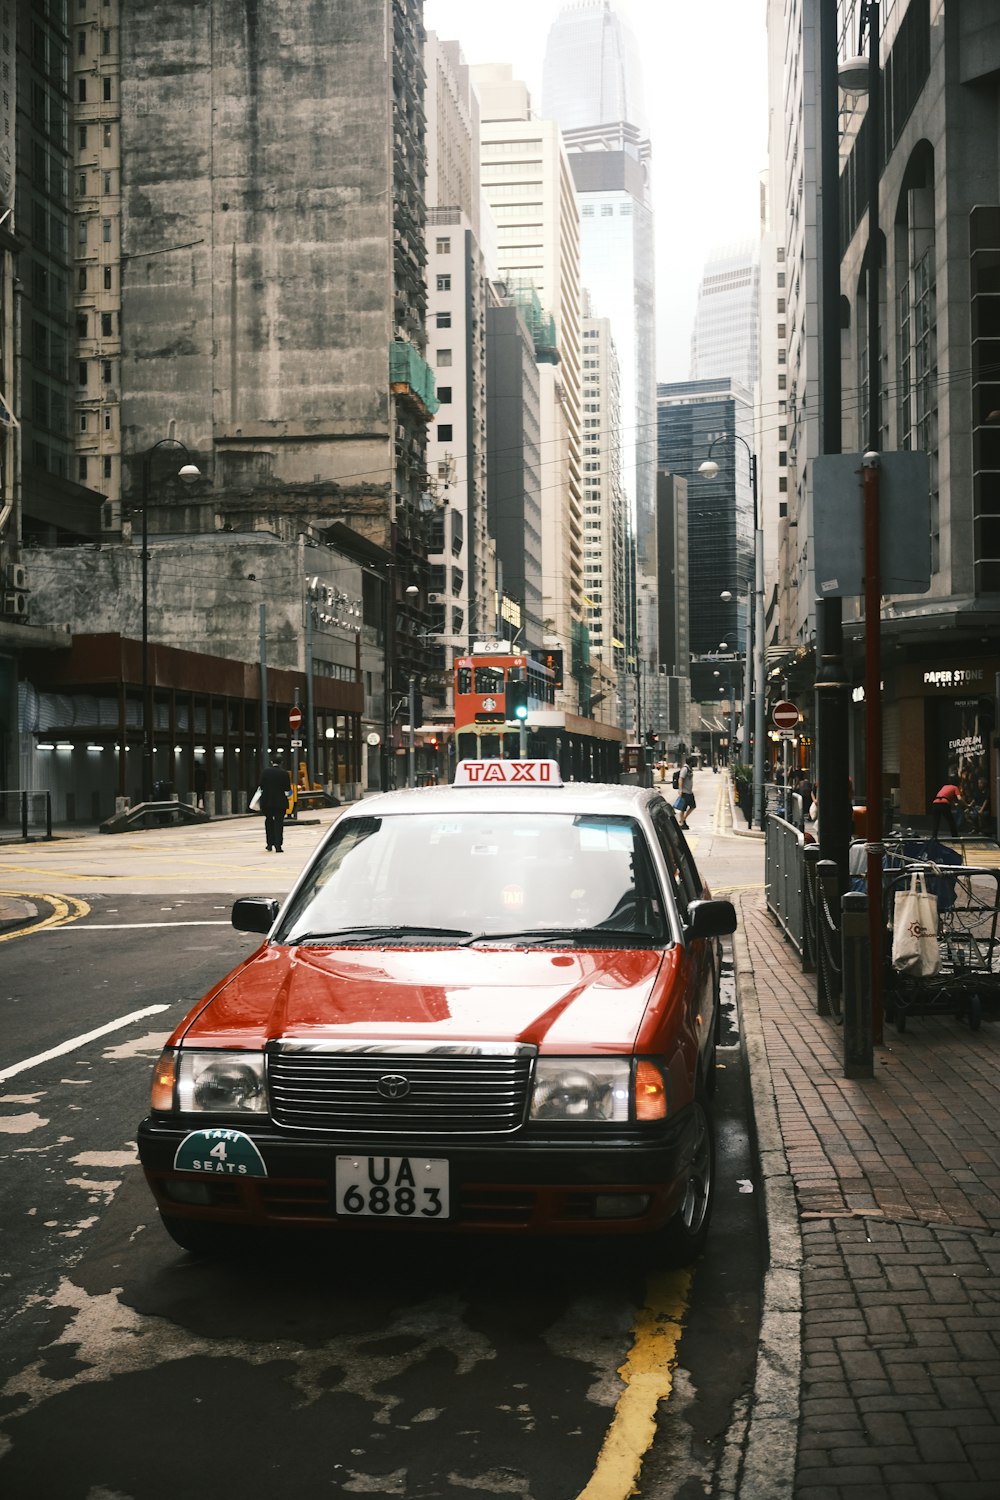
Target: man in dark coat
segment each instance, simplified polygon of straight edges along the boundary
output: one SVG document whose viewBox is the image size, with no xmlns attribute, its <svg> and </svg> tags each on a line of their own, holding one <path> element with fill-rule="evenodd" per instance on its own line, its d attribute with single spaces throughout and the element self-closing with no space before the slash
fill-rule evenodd
<svg viewBox="0 0 1000 1500">
<path fill-rule="evenodd" d="M 283 852 L 283 828 L 291 789 L 291 780 L 289 772 L 282 764 L 277 754 L 271 754 L 269 767 L 262 773 L 260 808 L 264 816 L 267 851 Z"/>
</svg>

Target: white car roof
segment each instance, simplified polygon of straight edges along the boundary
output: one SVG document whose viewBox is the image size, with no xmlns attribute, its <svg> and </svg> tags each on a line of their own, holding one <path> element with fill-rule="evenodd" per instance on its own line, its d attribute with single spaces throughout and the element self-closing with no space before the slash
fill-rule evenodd
<svg viewBox="0 0 1000 1500">
<path fill-rule="evenodd" d="M 361 804 L 351 804 L 337 821 L 350 817 L 396 815 L 418 812 L 422 813 L 475 812 L 485 810 L 511 812 L 524 811 L 595 815 L 615 815 L 642 818 L 663 799 L 659 790 L 628 785 L 579 782 L 567 782 L 560 786 L 502 785 L 463 786 L 441 785 L 393 791 L 366 797 Z"/>
</svg>

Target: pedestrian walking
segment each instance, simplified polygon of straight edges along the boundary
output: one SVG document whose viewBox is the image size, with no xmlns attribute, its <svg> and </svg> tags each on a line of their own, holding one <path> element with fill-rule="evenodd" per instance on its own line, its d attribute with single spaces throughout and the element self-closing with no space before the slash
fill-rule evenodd
<svg viewBox="0 0 1000 1500">
<path fill-rule="evenodd" d="M 958 786 L 953 782 L 946 782 L 939 790 L 933 799 L 931 807 L 932 817 L 932 839 L 938 840 L 942 816 L 946 822 L 952 838 L 958 838 L 958 830 L 955 813 L 962 805 L 961 793 Z"/>
<path fill-rule="evenodd" d="M 260 810 L 264 814 L 266 845 L 268 851 L 283 852 L 283 827 L 292 788 L 290 775 L 277 754 L 271 754 L 269 767 L 262 773 L 261 784 Z"/>
<path fill-rule="evenodd" d="M 679 770 L 677 783 L 679 795 L 674 805 L 678 815 L 677 822 L 680 827 L 686 828 L 689 814 L 695 809 L 696 805 L 693 793 L 693 761 L 689 755 Z"/>
</svg>

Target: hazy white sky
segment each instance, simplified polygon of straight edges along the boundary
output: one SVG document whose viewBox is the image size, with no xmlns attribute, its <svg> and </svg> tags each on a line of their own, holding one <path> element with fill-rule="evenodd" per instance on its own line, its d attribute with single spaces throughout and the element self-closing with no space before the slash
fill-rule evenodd
<svg viewBox="0 0 1000 1500">
<path fill-rule="evenodd" d="M 757 236 L 760 174 L 766 166 L 767 125 L 765 0 L 613 0 L 614 8 L 631 24 L 644 60 L 644 91 L 652 138 L 657 257 L 657 379 L 670 381 L 688 378 L 691 333 L 698 285 L 705 260 L 712 248 Z M 563 7 L 563 0 L 425 0 L 425 26 L 445 40 L 458 39 L 468 63 L 508 62 L 529 87 L 535 109 L 540 111 L 542 66 L 549 26 Z"/>
</svg>

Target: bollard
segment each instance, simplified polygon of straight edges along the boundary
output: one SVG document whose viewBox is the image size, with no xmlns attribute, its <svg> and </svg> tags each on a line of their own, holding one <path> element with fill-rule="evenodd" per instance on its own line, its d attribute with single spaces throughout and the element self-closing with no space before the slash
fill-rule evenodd
<svg viewBox="0 0 1000 1500">
<path fill-rule="evenodd" d="M 870 946 L 868 924 L 868 898 L 865 892 L 846 892 L 842 898 L 842 920 L 841 924 L 843 991 L 843 1077 L 848 1078 L 874 1077 Z"/>
</svg>

